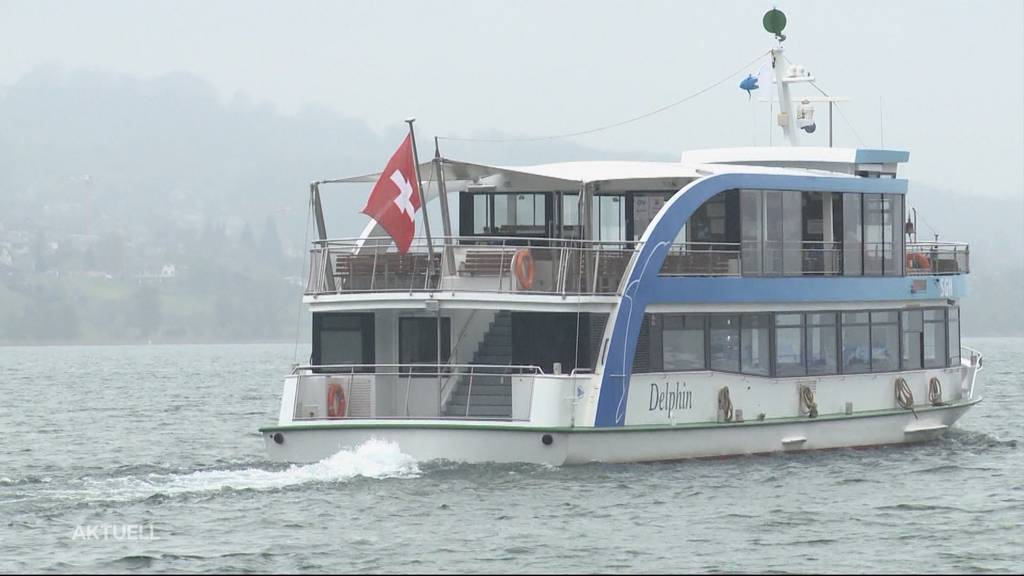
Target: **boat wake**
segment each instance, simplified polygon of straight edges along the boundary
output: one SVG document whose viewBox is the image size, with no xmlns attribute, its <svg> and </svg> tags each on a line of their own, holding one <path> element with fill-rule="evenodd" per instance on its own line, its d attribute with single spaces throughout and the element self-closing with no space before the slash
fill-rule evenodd
<svg viewBox="0 0 1024 576">
<path fill-rule="evenodd" d="M 206 470 L 187 473 L 154 473 L 107 478 L 82 478 L 71 484 L 70 488 L 48 495 L 79 500 L 122 501 L 157 499 L 182 495 L 198 495 L 230 491 L 270 491 L 314 483 L 326 484 L 346 482 L 360 477 L 373 479 L 418 477 L 421 473 L 418 464 L 412 456 L 402 453 L 396 443 L 372 439 L 353 449 L 343 449 L 331 456 L 315 463 L 304 465 L 292 465 L 283 469 L 268 469 L 253 467 L 230 470 Z"/>
</svg>

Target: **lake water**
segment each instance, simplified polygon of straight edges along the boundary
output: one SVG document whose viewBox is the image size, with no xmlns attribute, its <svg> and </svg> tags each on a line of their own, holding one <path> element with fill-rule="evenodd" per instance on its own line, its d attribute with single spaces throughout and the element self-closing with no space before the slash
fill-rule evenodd
<svg viewBox="0 0 1024 576">
<path fill-rule="evenodd" d="M 984 399 L 942 440 L 920 445 L 638 465 L 593 465 L 563 468 L 522 465 L 461 465 L 413 461 L 392 444 L 372 443 L 312 465 L 290 466 L 267 462 L 258 428 L 276 420 L 283 377 L 294 357 L 293 345 L 0 348 L 0 571 L 104 571 L 589 572 L 593 571 L 1020 572 L 1024 564 L 1024 339 L 965 339 L 985 354 Z"/>
</svg>

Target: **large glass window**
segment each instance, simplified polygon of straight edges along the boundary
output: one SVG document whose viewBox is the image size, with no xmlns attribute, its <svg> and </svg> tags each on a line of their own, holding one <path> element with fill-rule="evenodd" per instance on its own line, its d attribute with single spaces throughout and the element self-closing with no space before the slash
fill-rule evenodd
<svg viewBox="0 0 1024 576">
<path fill-rule="evenodd" d="M 437 317 L 405 317 L 399 319 L 399 363 L 404 365 L 411 364 L 439 364 L 447 362 L 451 347 L 450 318 L 441 318 L 440 343 L 440 359 L 439 354 Z M 420 367 L 412 370 L 417 371 L 434 372 L 435 368 L 425 367 Z"/>
<path fill-rule="evenodd" d="M 947 330 L 945 314 L 945 309 L 926 309 L 923 313 L 923 356 L 925 368 L 934 368 L 943 367 L 947 364 L 946 341 Z"/>
<path fill-rule="evenodd" d="M 885 196 L 889 199 L 890 221 L 891 234 L 890 232 L 891 247 L 890 252 L 892 256 L 891 262 L 887 263 L 885 271 L 886 275 L 898 276 L 903 275 L 905 260 L 903 221 L 904 215 L 904 196 L 901 194 L 888 194 Z"/>
<path fill-rule="evenodd" d="M 886 311 L 882 312 L 871 312 L 871 366 L 873 372 L 884 372 L 895 371 L 899 369 L 900 356 L 899 351 L 899 338 L 898 313 L 894 311 Z"/>
<path fill-rule="evenodd" d="M 709 365 L 710 369 L 715 370 L 738 372 L 740 368 L 740 354 L 739 341 L 740 333 L 738 315 L 712 315 L 709 319 L 709 338 L 710 360 Z"/>
<path fill-rule="evenodd" d="M 771 363 L 769 334 L 770 314 L 742 314 L 741 319 L 741 372 L 750 374 L 766 376 L 771 375 Z"/>
<path fill-rule="evenodd" d="M 782 226 L 783 240 L 782 244 L 783 258 L 783 272 L 787 275 L 800 275 L 803 270 L 803 256 L 804 252 L 803 237 L 803 194 L 799 192 L 788 192 L 782 192 L 783 200 L 783 221 Z"/>
<path fill-rule="evenodd" d="M 837 346 L 836 313 L 807 313 L 806 318 L 807 373 L 813 375 L 824 375 L 837 373 Z"/>
<path fill-rule="evenodd" d="M 776 371 L 777 376 L 796 376 L 805 374 L 805 367 L 803 349 L 803 314 L 775 314 L 776 351 L 775 357 Z"/>
<path fill-rule="evenodd" d="M 881 194 L 864 194 L 864 275 L 881 275 L 883 270 L 884 223 L 883 218 L 883 203 Z"/>
<path fill-rule="evenodd" d="M 861 373 L 870 371 L 871 347 L 869 313 L 843 313 L 841 335 L 842 343 L 843 373 Z"/>
<path fill-rule="evenodd" d="M 742 252 L 741 259 L 743 275 L 759 275 L 762 271 L 763 225 L 762 190 L 742 190 L 740 194 L 741 212 L 741 232 Z"/>
<path fill-rule="evenodd" d="M 596 209 L 593 214 L 596 224 L 597 240 L 609 242 L 622 241 L 626 239 L 625 196 L 595 196 L 594 201 Z"/>
<path fill-rule="evenodd" d="M 583 235 L 579 225 L 580 219 L 580 213 L 579 194 L 562 193 L 560 196 L 560 215 L 562 228 L 561 233 L 562 237 L 569 238 L 579 238 Z"/>
<path fill-rule="evenodd" d="M 663 370 L 668 371 L 701 370 L 706 369 L 705 358 L 705 315 L 665 315 L 663 319 L 662 344 L 663 356 Z"/>
<path fill-rule="evenodd" d="M 337 365 L 374 364 L 374 315 L 370 313 L 318 313 L 313 315 L 313 343 L 312 364 L 324 366 Z"/>
<path fill-rule="evenodd" d="M 922 368 L 923 326 L 923 312 L 920 310 L 902 311 L 902 331 L 903 335 L 902 356 L 902 369 L 907 370 L 918 370 Z"/>
<path fill-rule="evenodd" d="M 960 335 L 959 308 L 955 307 L 948 310 L 948 336 L 949 366 L 959 366 L 961 362 Z"/>
<path fill-rule="evenodd" d="M 842 195 L 843 209 L 842 219 L 843 223 L 843 274 L 847 276 L 860 276 L 863 272 L 862 205 L 862 199 L 860 194 L 852 193 L 846 193 Z"/>
</svg>

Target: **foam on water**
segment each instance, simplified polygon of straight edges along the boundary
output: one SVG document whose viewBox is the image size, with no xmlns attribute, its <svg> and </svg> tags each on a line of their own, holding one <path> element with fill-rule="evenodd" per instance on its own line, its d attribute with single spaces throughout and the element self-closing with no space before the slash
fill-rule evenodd
<svg viewBox="0 0 1024 576">
<path fill-rule="evenodd" d="M 353 449 L 344 449 L 321 461 L 305 465 L 294 465 L 282 470 L 271 470 L 256 468 L 198 471 L 185 474 L 154 474 L 101 479 L 82 479 L 83 491 L 72 490 L 60 496 L 106 500 L 138 500 L 160 495 L 167 496 L 216 492 L 227 490 L 245 490 L 268 491 L 310 483 L 332 483 L 348 481 L 358 477 L 379 479 L 417 477 L 420 472 L 418 464 L 412 456 L 402 453 L 397 443 L 372 439 Z"/>
</svg>

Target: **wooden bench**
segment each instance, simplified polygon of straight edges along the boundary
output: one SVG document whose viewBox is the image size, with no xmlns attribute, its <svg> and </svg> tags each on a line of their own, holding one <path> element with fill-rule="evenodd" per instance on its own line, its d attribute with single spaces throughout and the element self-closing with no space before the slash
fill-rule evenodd
<svg viewBox="0 0 1024 576">
<path fill-rule="evenodd" d="M 385 252 L 385 253 L 357 255 L 349 254 L 338 254 L 335 259 L 334 275 L 337 281 L 339 291 L 352 290 L 377 290 L 422 288 L 426 280 L 428 268 L 428 257 L 424 254 L 402 254 Z M 434 255 L 434 271 L 440 271 L 440 256 Z"/>
<path fill-rule="evenodd" d="M 514 253 L 504 249 L 467 249 L 465 259 L 461 264 L 459 270 L 460 274 L 471 276 L 499 276 L 508 270 Z"/>
</svg>

